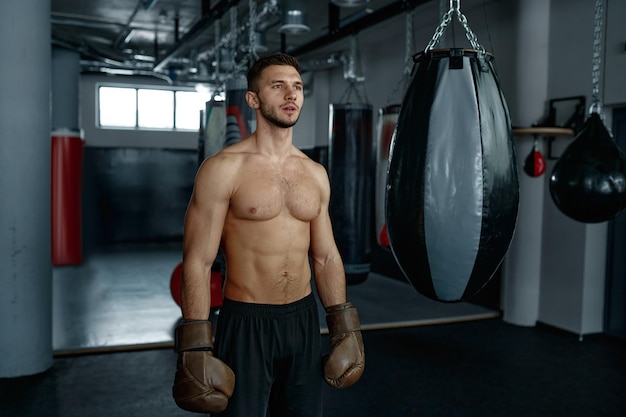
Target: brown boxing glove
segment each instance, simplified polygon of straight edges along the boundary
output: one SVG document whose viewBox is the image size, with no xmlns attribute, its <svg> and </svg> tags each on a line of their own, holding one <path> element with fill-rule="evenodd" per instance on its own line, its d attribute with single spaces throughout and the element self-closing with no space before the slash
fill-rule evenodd
<svg viewBox="0 0 626 417">
<path fill-rule="evenodd" d="M 327 383 L 335 388 L 345 388 L 357 382 L 364 371 L 365 361 L 364 349 L 357 310 L 351 303 L 349 302 L 326 308 L 326 319 L 331 339 L 331 352 L 324 358 L 323 365 L 324 377 Z"/>
<path fill-rule="evenodd" d="M 173 396 L 177 405 L 184 410 L 201 413 L 217 413 L 222 411 L 228 406 L 228 401 L 234 390 L 235 378 L 233 371 L 223 362 L 214 356 L 212 351 L 213 347 L 211 322 L 207 320 L 200 320 L 196 321 L 184 321 L 175 328 L 175 351 L 178 355 L 177 367 L 173 387 Z"/>
</svg>

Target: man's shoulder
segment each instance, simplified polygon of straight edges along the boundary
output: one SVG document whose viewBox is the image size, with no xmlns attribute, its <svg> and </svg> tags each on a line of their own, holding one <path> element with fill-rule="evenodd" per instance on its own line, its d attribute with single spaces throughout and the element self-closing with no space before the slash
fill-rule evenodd
<svg viewBox="0 0 626 417">
<path fill-rule="evenodd" d="M 225 178 L 225 176 L 230 176 L 241 166 L 243 159 L 243 155 L 238 152 L 234 152 L 227 148 L 225 148 L 216 154 L 204 160 L 198 172 L 198 177 L 203 178 L 203 177 L 218 178 Z"/>
<path fill-rule="evenodd" d="M 307 154 L 298 148 L 294 145 L 292 145 L 293 147 L 293 155 L 300 159 L 303 163 L 309 166 L 314 167 L 317 169 L 322 168 L 323 168 L 323 166 L 314 160 L 310 158 Z"/>
</svg>

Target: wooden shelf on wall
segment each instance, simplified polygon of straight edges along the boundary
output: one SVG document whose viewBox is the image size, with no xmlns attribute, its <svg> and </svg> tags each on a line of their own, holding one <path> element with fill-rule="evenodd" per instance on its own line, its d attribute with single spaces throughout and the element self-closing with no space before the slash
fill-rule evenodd
<svg viewBox="0 0 626 417">
<path fill-rule="evenodd" d="M 548 137 L 557 136 L 566 136 L 574 134 L 574 130 L 570 128 L 555 127 L 545 126 L 537 126 L 533 127 L 513 127 L 512 130 L 513 134 L 518 135 L 550 136 Z"/>
<path fill-rule="evenodd" d="M 547 159 L 551 160 L 555 160 L 559 159 L 552 154 L 552 145 L 556 136 L 574 136 L 575 132 L 574 129 L 555 126 L 533 126 L 531 127 L 513 127 L 512 131 L 514 135 L 530 135 L 535 139 L 540 136 L 546 138 L 548 147 Z"/>
</svg>

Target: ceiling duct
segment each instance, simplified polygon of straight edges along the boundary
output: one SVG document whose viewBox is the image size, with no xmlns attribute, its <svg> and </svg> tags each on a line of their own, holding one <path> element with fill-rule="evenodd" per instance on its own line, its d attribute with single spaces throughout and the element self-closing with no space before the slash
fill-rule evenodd
<svg viewBox="0 0 626 417">
<path fill-rule="evenodd" d="M 219 3 L 212 6 L 210 15 L 202 16 L 199 21 L 195 23 L 176 45 L 166 53 L 164 57 L 158 60 L 155 65 L 154 71 L 162 71 L 168 63 L 182 52 L 193 42 L 224 15 L 229 10 L 233 7 L 237 7 L 240 0 L 220 0 Z"/>
<path fill-rule="evenodd" d="M 285 0 L 282 9 L 282 24 L 278 30 L 281 33 L 295 35 L 306 33 L 310 31 L 310 27 L 306 24 L 306 13 L 305 13 L 303 1 L 299 0 Z"/>
</svg>

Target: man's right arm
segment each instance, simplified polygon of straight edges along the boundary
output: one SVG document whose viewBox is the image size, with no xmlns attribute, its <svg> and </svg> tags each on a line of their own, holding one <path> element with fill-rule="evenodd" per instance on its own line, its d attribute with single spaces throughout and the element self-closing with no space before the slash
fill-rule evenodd
<svg viewBox="0 0 626 417">
<path fill-rule="evenodd" d="M 198 171 L 185 218 L 183 244 L 183 273 L 181 293 L 181 304 L 183 319 L 188 320 L 204 320 L 208 319 L 210 308 L 210 287 L 211 267 L 217 255 L 230 198 L 229 175 L 223 168 L 226 164 L 223 156 L 216 156 L 205 161 Z"/>
<path fill-rule="evenodd" d="M 234 390 L 235 376 L 231 368 L 213 354 L 212 326 L 208 319 L 210 308 L 210 282 L 211 266 L 217 254 L 230 198 L 229 179 L 234 177 L 220 167 L 228 166 L 223 163 L 224 158 L 218 156 L 207 160 L 199 169 L 185 219 L 184 233 L 182 294 L 181 301 L 183 320 L 175 329 L 175 351 L 178 355 L 177 365 L 172 392 L 175 402 L 180 408 L 197 413 L 219 413 L 225 409 Z"/>
</svg>

